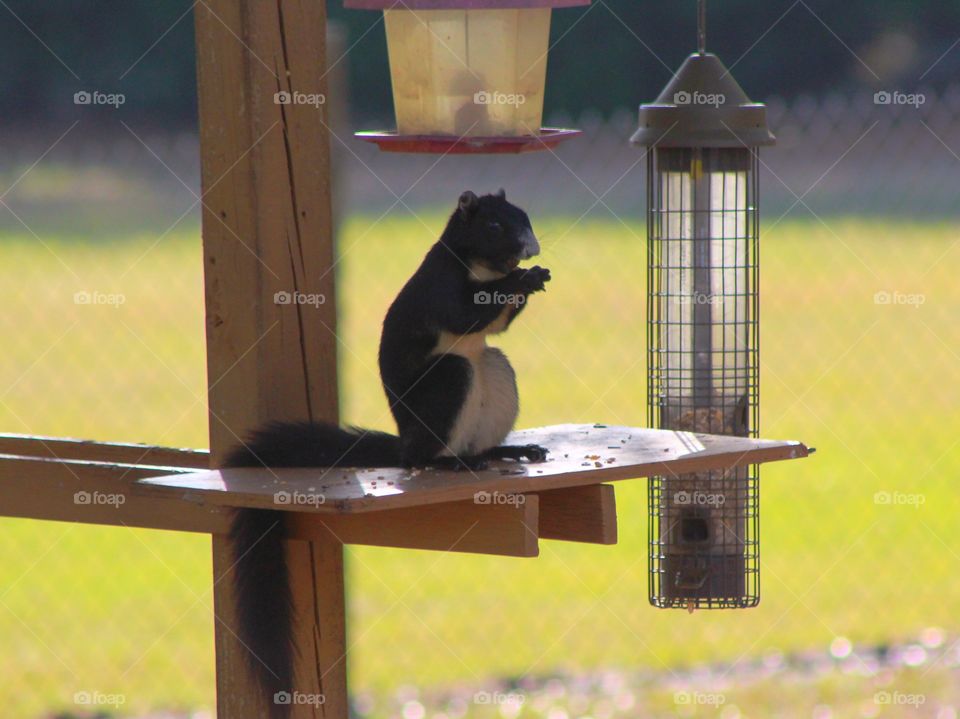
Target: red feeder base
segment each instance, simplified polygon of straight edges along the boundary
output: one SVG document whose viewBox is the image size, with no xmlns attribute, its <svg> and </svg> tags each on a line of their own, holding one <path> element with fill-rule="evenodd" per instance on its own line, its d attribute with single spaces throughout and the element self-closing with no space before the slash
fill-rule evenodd
<svg viewBox="0 0 960 719">
<path fill-rule="evenodd" d="M 383 131 L 366 131 L 354 133 L 357 138 L 377 145 L 381 151 L 392 152 L 445 154 L 514 154 L 551 149 L 566 139 L 580 135 L 582 130 L 559 128 L 542 128 L 539 135 L 488 137 L 458 137 L 442 135 L 399 135 L 395 132 Z"/>
</svg>

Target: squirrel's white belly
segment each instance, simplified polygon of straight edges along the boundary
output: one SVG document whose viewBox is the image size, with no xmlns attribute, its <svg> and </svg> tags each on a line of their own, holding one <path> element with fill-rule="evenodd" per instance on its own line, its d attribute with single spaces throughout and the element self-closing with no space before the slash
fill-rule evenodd
<svg viewBox="0 0 960 719">
<path fill-rule="evenodd" d="M 519 404 L 515 373 L 504 353 L 497 348 L 485 347 L 482 351 L 469 357 L 473 374 L 468 394 L 455 423 L 447 444 L 449 452 L 458 456 L 471 456 L 500 445 L 514 426 L 518 414 Z"/>
</svg>

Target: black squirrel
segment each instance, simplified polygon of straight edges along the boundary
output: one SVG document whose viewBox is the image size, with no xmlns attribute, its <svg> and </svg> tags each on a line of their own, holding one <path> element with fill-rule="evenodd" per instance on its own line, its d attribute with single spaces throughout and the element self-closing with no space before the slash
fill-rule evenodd
<svg viewBox="0 0 960 719">
<path fill-rule="evenodd" d="M 493 459 L 544 461 L 548 450 L 537 445 L 500 446 L 515 424 L 519 403 L 514 371 L 502 351 L 486 345 L 486 335 L 502 333 L 521 312 L 530 294 L 543 290 L 551 274 L 539 266 L 520 270 L 519 263 L 540 253 L 527 213 L 507 201 L 503 189 L 496 193 L 479 197 L 471 191 L 463 192 L 441 236 L 394 300 L 384 319 L 379 352 L 380 376 L 400 435 L 322 423 L 271 423 L 252 433 L 245 443 L 234 448 L 224 463 L 227 467 L 438 467 L 477 470 Z M 283 546 L 284 511 L 240 509 L 235 514 L 231 531 L 237 601 L 238 636 L 248 650 L 249 664 L 262 690 L 273 699 L 278 692 L 292 692 L 295 651 L 293 606 Z M 289 705 L 271 701 L 273 717 L 289 716 Z"/>
</svg>

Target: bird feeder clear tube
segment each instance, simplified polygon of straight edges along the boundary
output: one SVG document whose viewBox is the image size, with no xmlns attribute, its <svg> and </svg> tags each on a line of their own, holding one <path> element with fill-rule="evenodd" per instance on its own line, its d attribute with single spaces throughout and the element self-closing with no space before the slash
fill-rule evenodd
<svg viewBox="0 0 960 719">
<path fill-rule="evenodd" d="M 661 308 L 659 345 L 663 353 L 663 398 L 666 414 L 660 421 L 666 426 L 688 425 L 698 431 L 745 436 L 747 432 L 741 410 L 750 386 L 749 350 L 749 318 L 756 267 L 750 255 L 751 239 L 748 229 L 753 209 L 748 202 L 749 179 L 755 177 L 748 149 L 655 149 L 654 177 L 657 220 L 656 239 L 661 243 L 663 282 L 657 297 Z M 694 419 L 696 409 L 713 408 L 716 412 Z"/>
<path fill-rule="evenodd" d="M 649 417 L 652 426 L 702 433 L 756 436 L 758 355 L 757 350 L 757 155 L 748 148 L 653 148 L 648 165 L 648 285 Z M 754 467 L 734 470 L 655 478 L 651 481 L 651 601 L 658 606 L 720 607 L 753 605 L 758 601 L 757 476 Z"/>
</svg>

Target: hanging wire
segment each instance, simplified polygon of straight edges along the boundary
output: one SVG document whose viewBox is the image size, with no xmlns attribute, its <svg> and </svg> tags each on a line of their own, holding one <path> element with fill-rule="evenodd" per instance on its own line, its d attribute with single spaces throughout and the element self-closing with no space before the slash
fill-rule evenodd
<svg viewBox="0 0 960 719">
<path fill-rule="evenodd" d="M 706 52 L 706 0 L 698 0 L 698 51 L 700 55 L 704 55 Z"/>
</svg>

